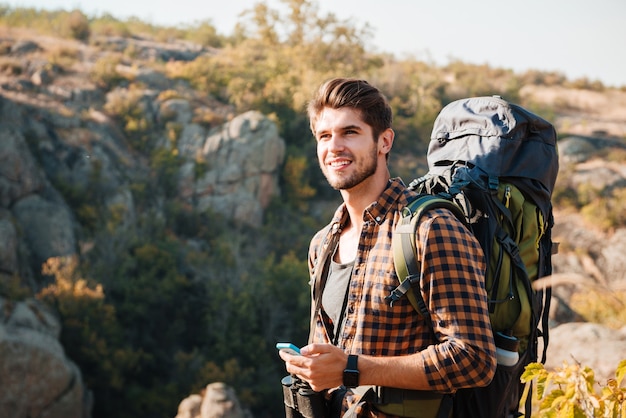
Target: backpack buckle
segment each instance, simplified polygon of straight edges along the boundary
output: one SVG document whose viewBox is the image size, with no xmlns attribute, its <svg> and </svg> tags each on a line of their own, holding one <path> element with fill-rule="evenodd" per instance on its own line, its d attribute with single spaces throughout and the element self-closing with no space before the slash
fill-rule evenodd
<svg viewBox="0 0 626 418">
<path fill-rule="evenodd" d="M 499 181 L 498 177 L 493 176 L 489 176 L 488 181 L 488 186 L 490 190 L 497 190 L 499 185 Z"/>
<path fill-rule="evenodd" d="M 394 303 L 404 296 L 411 288 L 415 280 L 419 281 L 419 275 L 409 275 L 402 281 L 400 285 L 399 285 L 391 291 L 389 295 L 385 297 L 385 300 L 392 308 Z"/>
</svg>

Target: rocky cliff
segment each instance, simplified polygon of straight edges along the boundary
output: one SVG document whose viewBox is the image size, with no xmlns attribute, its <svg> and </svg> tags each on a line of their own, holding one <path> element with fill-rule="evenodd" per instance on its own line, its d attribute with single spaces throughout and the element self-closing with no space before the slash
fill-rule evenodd
<svg viewBox="0 0 626 418">
<path fill-rule="evenodd" d="M 228 107 L 217 104 L 211 108 L 215 123 L 202 123 L 197 120 L 198 111 L 205 109 L 210 98 L 191 100 L 197 93 L 146 69 L 139 70 L 121 65 L 115 70 L 143 83 L 141 90 L 121 86 L 107 94 L 88 77 L 102 50 L 76 42 L 70 45 L 83 57 L 71 70 L 61 70 L 49 61 L 49 52 L 66 42 L 60 39 L 34 36 L 26 39 L 16 32 L 2 35 L 0 41 L 6 48 L 3 58 L 21 69 L 15 73 L 6 69 L 0 76 L 0 278 L 4 286 L 25 287 L 36 293 L 49 282 L 41 273 L 41 265 L 50 258 L 77 255 L 90 244 L 80 236 L 77 215 L 67 202 L 68 195 L 80 200 L 91 195 L 95 177 L 98 188 L 98 207 L 112 210 L 118 207 L 123 228 L 132 228 L 140 212 L 149 210 L 163 213 L 156 194 L 156 207 L 139 207 L 131 187 L 154 172 L 145 156 L 134 149 L 123 124 L 104 109 L 129 99 L 136 105 L 137 117 L 152 127 L 149 140 L 152 147 L 180 156 L 182 161 L 164 181 L 170 189 L 156 193 L 168 193 L 197 210 L 209 209 L 238 224 L 260 227 L 264 212 L 272 197 L 279 194 L 278 175 L 285 153 L 285 143 L 279 136 L 276 124 L 258 112 L 230 116 Z M 59 341 L 60 323 L 56 316 L 32 298 L 22 303 L 0 297 L 0 401 L 0 416 L 10 418 L 33 416 L 62 417 L 90 417 L 91 400 L 77 366 L 66 357 Z M 165 46 L 136 40 L 139 56 L 179 59 L 192 59 L 205 51 L 173 44 Z M 129 40 L 108 38 L 101 41 L 118 48 L 127 48 Z M 172 141 L 172 129 L 176 132 L 176 142 Z M 164 90 L 171 93 L 159 97 Z"/>
</svg>

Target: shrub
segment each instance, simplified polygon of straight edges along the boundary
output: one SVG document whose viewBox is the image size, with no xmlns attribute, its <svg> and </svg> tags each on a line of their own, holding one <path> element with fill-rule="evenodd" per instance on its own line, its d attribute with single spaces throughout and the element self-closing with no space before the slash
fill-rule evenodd
<svg viewBox="0 0 626 418">
<path fill-rule="evenodd" d="M 92 34 L 111 37 L 112 36 L 127 37 L 131 36 L 131 32 L 128 27 L 126 23 L 118 20 L 108 14 L 106 14 L 92 21 Z"/>
<path fill-rule="evenodd" d="M 108 90 L 110 89 L 124 79 L 124 78 L 116 69 L 121 62 L 121 56 L 118 54 L 108 54 L 98 59 L 92 68 L 89 75 L 90 79 L 99 87 Z"/>
<path fill-rule="evenodd" d="M 618 188 L 601 193 L 597 192 L 597 196 L 589 198 L 588 203 L 582 207 L 581 212 L 584 218 L 589 222 L 601 228 L 606 231 L 621 227 L 626 225 L 626 189 L 622 188 Z"/>
<path fill-rule="evenodd" d="M 150 161 L 151 168 L 156 175 L 159 184 L 167 197 L 171 197 L 175 196 L 178 190 L 178 176 L 177 176 L 182 160 L 177 154 L 177 149 L 171 150 L 160 148 L 153 152 Z"/>
<path fill-rule="evenodd" d="M 538 415 L 557 418 L 582 417 L 626 417 L 626 388 L 620 387 L 626 372 L 626 359 L 621 361 L 617 367 L 614 379 L 610 379 L 606 385 L 600 385 L 595 379 L 593 370 L 578 363 L 570 364 L 564 363 L 562 368 L 558 368 L 553 371 L 549 371 L 540 363 L 532 363 L 527 366 L 521 378 L 522 382 L 527 384 L 520 403 L 523 404 L 529 395 L 530 382 L 535 381 L 536 385 L 536 397 L 539 402 L 538 409 Z"/>
<path fill-rule="evenodd" d="M 282 173 L 283 181 L 286 187 L 286 193 L 289 197 L 289 201 L 302 209 L 305 209 L 306 201 L 314 197 L 316 193 L 315 189 L 308 184 L 308 180 L 309 158 L 302 156 L 295 156 L 292 155 L 288 156 Z"/>
<path fill-rule="evenodd" d="M 106 112 L 122 122 L 125 131 L 132 147 L 137 150 L 141 150 L 148 142 L 148 134 L 153 125 L 152 121 L 147 112 L 143 101 L 144 95 L 142 90 L 132 87 L 128 89 L 122 88 L 118 88 L 107 94 L 104 109 Z"/>
<path fill-rule="evenodd" d="M 75 63 L 79 61 L 80 57 L 80 51 L 76 48 L 61 46 L 57 46 L 49 51 L 48 59 L 50 65 L 59 67 L 62 69 L 66 69 L 70 67 Z"/>
<path fill-rule="evenodd" d="M 217 33 L 215 26 L 212 25 L 210 21 L 203 21 L 189 28 L 186 32 L 186 38 L 190 41 L 206 46 L 218 48 L 223 46 L 223 42 L 222 38 Z"/>
<path fill-rule="evenodd" d="M 90 35 L 90 31 L 89 20 L 82 12 L 78 10 L 74 10 L 64 19 L 62 19 L 63 25 L 61 32 L 74 39 L 83 41 L 87 41 Z"/>
</svg>

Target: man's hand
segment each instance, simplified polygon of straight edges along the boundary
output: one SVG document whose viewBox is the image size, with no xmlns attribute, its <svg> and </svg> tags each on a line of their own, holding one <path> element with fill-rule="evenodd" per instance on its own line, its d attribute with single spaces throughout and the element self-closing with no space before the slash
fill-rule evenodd
<svg viewBox="0 0 626 418">
<path fill-rule="evenodd" d="M 290 374 L 294 374 L 307 381 L 313 390 L 319 391 L 336 387 L 341 385 L 343 381 L 343 374 L 347 361 L 347 355 L 341 349 L 330 344 L 312 344 L 301 348 L 301 356 L 293 355 L 283 352 L 279 352 L 280 357 L 285 361 L 287 370 Z"/>
</svg>

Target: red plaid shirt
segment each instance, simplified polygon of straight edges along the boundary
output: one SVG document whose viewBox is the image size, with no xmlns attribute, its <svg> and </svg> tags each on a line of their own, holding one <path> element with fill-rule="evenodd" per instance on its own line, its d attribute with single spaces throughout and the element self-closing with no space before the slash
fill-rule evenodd
<svg viewBox="0 0 626 418">
<path fill-rule="evenodd" d="M 488 314 L 487 297 L 483 282 L 485 267 L 483 254 L 478 242 L 448 209 L 436 209 L 425 215 L 416 238 L 416 246 L 423 276 L 421 292 L 431 315 L 430 325 L 418 314 L 405 296 L 391 306 L 384 299 L 399 283 L 394 266 L 392 249 L 392 233 L 400 218 L 400 210 L 416 193 L 407 189 L 400 179 L 391 179 L 381 196 L 366 209 L 363 215 L 364 225 L 361 234 L 349 289 L 345 326 L 339 335 L 338 345 L 348 353 L 378 356 L 396 356 L 421 353 L 432 390 L 449 393 L 463 387 L 483 386 L 489 383 L 495 369 L 495 348 Z M 322 245 L 333 229 L 332 225 L 342 225 L 347 219 L 346 207 L 341 204 L 328 227 L 319 231 L 311 241 L 309 256 L 309 268 L 313 287 L 316 263 Z M 316 318 L 314 341 L 329 343 L 324 323 L 332 330 L 329 317 L 322 311 Z"/>
</svg>

